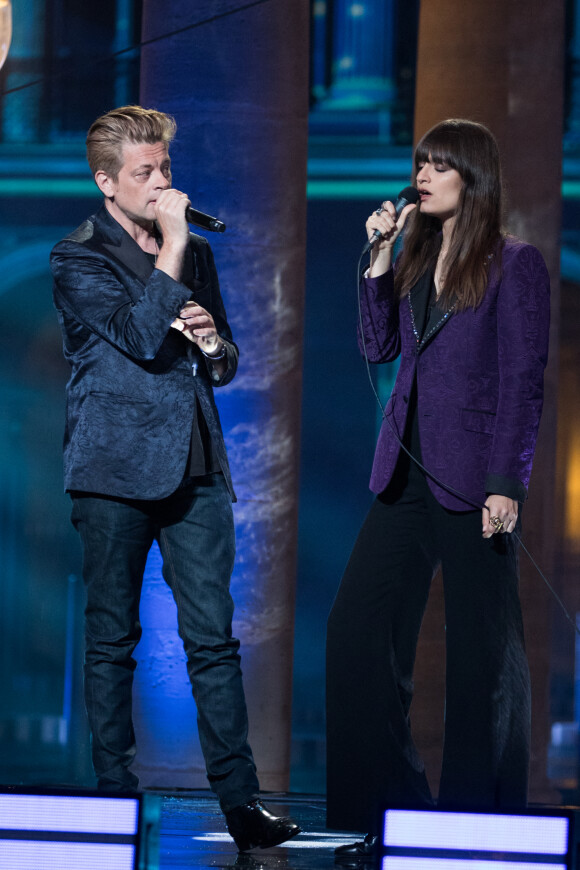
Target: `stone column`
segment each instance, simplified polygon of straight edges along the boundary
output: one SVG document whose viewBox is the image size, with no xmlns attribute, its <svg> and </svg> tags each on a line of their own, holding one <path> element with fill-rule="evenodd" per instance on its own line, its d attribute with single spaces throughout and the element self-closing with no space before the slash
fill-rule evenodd
<svg viewBox="0 0 580 870">
<path fill-rule="evenodd" d="M 305 252 L 309 5 L 307 0 L 282 0 L 241 4 L 228 0 L 145 0 L 143 7 L 143 39 L 147 41 L 177 30 L 176 35 L 150 44 L 142 53 L 141 104 L 173 113 L 179 126 L 172 152 L 175 185 L 188 192 L 195 207 L 220 217 L 227 225 L 225 236 L 210 235 L 230 322 L 241 353 L 239 373 L 232 386 L 216 391 L 236 488 L 237 563 L 232 588 L 237 605 L 234 633 L 242 640 L 242 661 L 250 718 L 250 734 L 263 789 L 287 789 L 289 769 L 295 570 Z M 175 636 L 159 610 L 159 630 L 150 631 L 150 647 L 144 646 L 137 710 L 141 763 L 147 768 L 144 783 L 204 785 L 198 749 L 186 743 L 168 772 L 163 730 L 175 692 L 164 693 L 165 678 L 172 667 L 182 667 L 174 659 Z M 195 732 L 194 722 L 188 720 L 189 701 L 183 699 L 181 733 Z M 147 706 L 160 727 L 151 729 L 151 719 L 138 713 Z M 189 691 L 180 675 L 182 696 Z"/>
<path fill-rule="evenodd" d="M 367 0 L 361 3 L 350 0 L 338 0 L 336 8 L 333 67 L 333 83 L 329 100 L 339 108 L 349 109 L 366 108 L 385 108 L 392 98 L 393 83 L 394 15 L 394 0 Z"/>
<path fill-rule="evenodd" d="M 561 170 L 564 33 L 564 0 L 467 0 L 422 0 L 420 15 L 415 133 L 416 140 L 435 123 L 447 117 L 465 117 L 487 124 L 497 136 L 502 154 L 508 209 L 505 222 L 509 230 L 540 247 L 552 277 L 552 322 L 550 360 L 546 376 L 546 396 L 529 497 L 524 509 L 523 539 L 549 578 L 553 574 L 554 558 L 553 540 L 556 526 L 555 455 L 559 295 L 559 234 L 561 215 Z M 525 554 L 521 554 L 521 588 L 533 688 L 533 744 L 530 799 L 534 801 L 557 800 L 546 779 L 546 752 L 549 741 L 549 696 L 551 600 L 548 590 Z M 439 699 L 430 698 L 430 704 L 441 704 L 440 663 L 444 657 L 442 596 L 438 586 L 423 635 L 417 675 L 417 698 L 413 718 L 420 743 L 428 748 L 432 775 L 438 770 L 439 758 L 433 747 L 440 745 L 442 716 L 437 717 L 421 701 L 423 687 L 433 692 L 434 683 L 439 682 Z"/>
<path fill-rule="evenodd" d="M 130 101 L 129 95 L 132 91 L 132 76 L 134 52 L 127 52 L 126 49 L 133 44 L 134 23 L 136 11 L 132 0 L 116 0 L 115 15 L 115 26 L 114 51 L 119 53 L 115 59 L 116 72 L 114 85 L 116 105 L 123 105 Z"/>
<path fill-rule="evenodd" d="M 318 101 L 310 119 L 311 130 L 324 132 L 330 124 L 330 131 L 350 135 L 354 132 L 377 136 L 385 141 L 389 140 L 391 129 L 391 114 L 396 90 L 394 78 L 395 52 L 395 0 L 366 0 L 360 3 L 353 0 L 336 0 L 336 3 L 316 2 L 313 6 L 314 40 L 313 89 Z M 330 50 L 330 40 L 322 37 L 322 28 L 331 24 L 333 29 L 331 68 L 331 82 L 328 88 L 321 67 L 322 53 Z"/>
<path fill-rule="evenodd" d="M 570 43 L 568 48 L 570 68 L 570 79 L 567 118 L 567 128 L 565 138 L 565 145 L 572 148 L 577 147 L 580 140 L 580 4 L 579 0 L 574 0 L 573 4 L 573 28 Z"/>
</svg>

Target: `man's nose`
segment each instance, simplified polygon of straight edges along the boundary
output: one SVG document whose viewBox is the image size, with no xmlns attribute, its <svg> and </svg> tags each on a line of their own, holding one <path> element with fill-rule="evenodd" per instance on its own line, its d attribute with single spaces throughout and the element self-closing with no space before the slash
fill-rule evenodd
<svg viewBox="0 0 580 870">
<path fill-rule="evenodd" d="M 154 185 L 162 189 L 168 189 L 171 184 L 171 179 L 166 176 L 161 170 L 154 170 L 153 177 Z"/>
</svg>

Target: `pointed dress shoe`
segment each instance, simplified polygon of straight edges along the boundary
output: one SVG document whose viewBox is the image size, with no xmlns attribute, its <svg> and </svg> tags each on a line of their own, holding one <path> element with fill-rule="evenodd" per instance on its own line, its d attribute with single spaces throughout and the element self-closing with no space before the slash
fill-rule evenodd
<svg viewBox="0 0 580 870">
<path fill-rule="evenodd" d="M 244 852 L 254 848 L 268 848 L 279 845 L 300 833 L 301 829 L 291 818 L 274 816 L 264 805 L 261 800 L 255 800 L 237 807 L 225 813 L 225 817 L 228 830 L 240 852 Z"/>
<path fill-rule="evenodd" d="M 363 840 L 337 847 L 334 852 L 336 863 L 349 864 L 359 864 L 373 860 L 375 856 L 377 847 L 378 837 L 367 833 Z"/>
</svg>

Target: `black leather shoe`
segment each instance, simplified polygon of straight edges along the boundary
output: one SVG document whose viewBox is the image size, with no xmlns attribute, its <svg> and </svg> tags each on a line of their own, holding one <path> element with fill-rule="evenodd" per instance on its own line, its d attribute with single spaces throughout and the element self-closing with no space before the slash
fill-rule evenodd
<svg viewBox="0 0 580 870">
<path fill-rule="evenodd" d="M 367 833 L 363 841 L 359 841 L 337 847 L 334 852 L 335 856 L 335 862 L 349 864 L 353 863 L 357 865 L 366 861 L 371 861 L 375 858 L 378 837 Z"/>
<path fill-rule="evenodd" d="M 295 836 L 301 832 L 300 828 L 290 817 L 277 817 L 270 813 L 261 800 L 255 800 L 235 808 L 225 814 L 227 828 L 241 853 L 257 847 L 264 849 L 276 846 Z"/>
</svg>

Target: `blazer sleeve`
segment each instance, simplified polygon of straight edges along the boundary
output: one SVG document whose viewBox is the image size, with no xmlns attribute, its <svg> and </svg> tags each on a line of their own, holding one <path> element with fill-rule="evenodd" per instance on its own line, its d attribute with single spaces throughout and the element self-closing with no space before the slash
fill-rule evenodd
<svg viewBox="0 0 580 870">
<path fill-rule="evenodd" d="M 393 268 L 377 278 L 362 278 L 359 290 L 360 316 L 357 330 L 360 353 L 372 363 L 389 362 L 397 358 L 401 349 L 399 314 L 399 301 L 395 298 L 394 273 Z"/>
<path fill-rule="evenodd" d="M 497 300 L 497 319 L 499 390 L 495 429 L 485 486 L 487 493 L 504 494 L 522 501 L 526 498 L 543 402 L 544 371 L 547 364 L 550 314 L 550 285 L 548 271 L 540 252 L 532 245 L 520 245 L 514 255 L 505 258 Z"/>
<path fill-rule="evenodd" d="M 218 387 L 227 385 L 234 377 L 237 371 L 239 355 L 239 350 L 233 339 L 221 293 L 217 271 L 213 254 L 211 247 L 205 238 L 196 236 L 197 240 L 201 242 L 201 246 L 198 250 L 203 262 L 197 264 L 198 272 L 203 269 L 202 281 L 206 280 L 210 290 L 210 298 L 208 309 L 213 317 L 217 332 L 225 343 L 226 357 L 227 364 L 223 374 L 219 377 L 210 360 L 199 353 L 203 359 L 213 386 Z"/>
<path fill-rule="evenodd" d="M 95 334 L 132 358 L 140 361 L 154 359 L 173 321 L 191 294 L 191 290 L 156 268 L 144 285 L 134 280 L 131 293 L 129 288 L 130 278 L 115 269 L 105 252 L 93 249 L 71 239 L 66 239 L 55 246 L 51 254 L 50 263 L 54 281 L 54 298 L 56 307 L 87 330 L 89 334 Z"/>
</svg>

